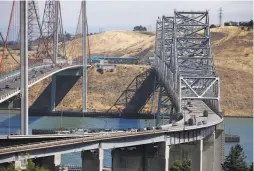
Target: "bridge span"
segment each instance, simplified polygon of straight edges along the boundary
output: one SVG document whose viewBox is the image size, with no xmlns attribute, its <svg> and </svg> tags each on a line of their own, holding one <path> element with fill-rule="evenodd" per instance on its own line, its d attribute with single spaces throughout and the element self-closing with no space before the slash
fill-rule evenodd
<svg viewBox="0 0 254 171">
<path fill-rule="evenodd" d="M 176 160 L 190 159 L 192 163 L 192 170 L 199 171 L 216 171 L 221 170 L 221 164 L 224 159 L 224 132 L 223 117 L 220 107 L 220 90 L 219 77 L 215 69 L 212 53 L 208 11 L 190 12 L 174 11 L 174 17 L 163 16 L 156 21 L 156 36 L 153 68 L 154 74 L 149 74 L 147 78 L 152 81 L 155 77 L 152 85 L 146 80 L 138 87 L 131 98 L 126 95 L 124 100 L 129 102 L 124 110 L 130 112 L 139 111 L 155 92 L 160 92 L 155 116 L 157 129 L 109 133 L 93 134 L 85 137 L 75 136 L 31 143 L 21 143 L 17 145 L 3 146 L 0 150 L 0 163 L 13 161 L 25 163 L 30 157 L 44 165 L 49 166 L 51 170 L 55 170 L 55 165 L 59 165 L 55 157 L 65 153 L 82 151 L 82 170 L 101 171 L 103 167 L 103 149 L 112 149 L 112 167 L 113 171 L 149 170 L 168 171 L 171 164 Z M 86 37 L 86 2 L 82 1 L 82 36 L 83 40 L 82 45 L 83 63 L 58 66 L 42 66 L 35 76 L 36 69 L 28 70 L 27 58 L 26 21 L 26 1 L 20 1 L 21 9 L 21 27 L 21 57 L 22 61 L 21 82 L 21 91 L 15 82 L 19 75 L 5 78 L 6 86 L 0 93 L 0 103 L 22 92 L 21 119 L 21 134 L 28 135 L 28 87 L 54 74 L 67 70 L 82 68 L 83 78 L 83 111 L 86 112 L 87 78 Z M 58 33 L 54 35 L 54 61 L 57 56 Z M 165 113 L 171 118 L 165 122 L 163 117 Z M 53 76 L 52 87 L 56 87 L 56 80 Z M 57 9 L 59 9 L 58 1 L 54 1 Z M 51 108 L 54 111 L 55 101 L 54 99 Z M 51 93 L 51 98 L 55 99 L 55 93 Z M 56 21 L 54 27 L 59 26 Z M 141 100 L 142 96 L 147 98 Z M 55 19 L 58 21 L 58 14 Z M 28 82 L 24 79 L 28 77 Z M 30 139 L 26 137 L 24 141 Z"/>
<path fill-rule="evenodd" d="M 221 141 L 215 137 L 217 132 L 222 129 L 216 125 L 222 122 L 223 118 L 217 115 L 213 118 L 211 117 L 206 125 L 185 126 L 183 125 L 176 126 L 166 125 L 160 130 L 150 130 L 139 132 L 135 132 L 129 131 L 125 132 L 96 134 L 88 137 L 84 137 L 79 135 L 74 135 L 67 138 L 48 141 L 43 141 L 29 144 L 20 144 L 16 146 L 7 146 L 0 148 L 0 161 L 1 163 L 19 160 L 25 160 L 29 158 L 38 158 L 63 154 L 66 153 L 81 151 L 86 151 L 87 154 L 91 150 L 100 151 L 98 158 L 86 159 L 95 162 L 103 162 L 103 149 L 116 149 L 112 151 L 113 156 L 113 166 L 119 164 L 117 161 L 119 156 L 127 150 L 129 156 L 126 156 L 126 160 L 132 160 L 134 156 L 141 157 L 146 150 L 141 153 L 139 152 L 140 148 L 146 148 L 150 146 L 150 148 L 161 148 L 159 147 L 152 147 L 164 144 L 163 146 L 164 150 L 162 158 L 164 162 L 170 159 L 169 162 L 174 162 L 178 157 L 173 154 L 180 148 L 181 150 L 186 152 L 191 159 L 198 163 L 193 163 L 198 170 L 202 170 L 202 165 L 209 161 L 207 160 L 202 161 L 202 157 L 216 160 L 216 154 L 221 152 L 216 150 L 220 145 Z M 199 153 L 194 153 L 185 149 L 184 143 L 189 148 L 198 149 Z M 215 164 L 219 168 L 220 162 Z M 146 167 L 137 165 L 132 167 Z M 85 161 L 88 154 L 82 159 Z M 95 168 L 95 166 L 86 165 L 86 166 Z M 198 156 L 201 159 L 195 160 Z M 171 155 L 169 150 L 173 150 Z M 210 153 L 212 149 L 215 153 Z M 135 148 L 130 151 L 129 148 Z M 167 157 L 167 151 L 170 155 Z M 155 153 L 153 157 L 157 157 Z M 119 148 L 123 150 L 118 151 Z M 164 167 L 162 164 L 161 168 Z M 27 138 L 32 138 L 32 136 Z M 153 159 L 160 160 L 155 158 Z M 25 154 L 29 153 L 29 155 Z"/>
</svg>

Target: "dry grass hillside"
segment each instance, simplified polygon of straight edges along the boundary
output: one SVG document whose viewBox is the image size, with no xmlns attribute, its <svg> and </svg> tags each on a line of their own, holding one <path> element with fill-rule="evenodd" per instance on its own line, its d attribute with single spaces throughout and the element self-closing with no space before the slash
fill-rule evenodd
<svg viewBox="0 0 254 171">
<path fill-rule="evenodd" d="M 253 59 L 253 33 L 251 29 L 251 31 L 243 30 L 237 27 L 223 27 L 221 28 L 216 28 L 212 30 L 213 35 L 218 35 L 219 39 L 214 39 L 213 44 L 213 51 L 215 62 L 216 67 L 221 78 L 221 102 L 222 108 L 226 115 L 252 115 L 253 99 L 253 77 L 252 73 Z"/>
<path fill-rule="evenodd" d="M 96 111 L 101 111 L 109 109 L 113 105 L 116 100 L 135 77 L 137 75 L 145 71 L 150 68 L 148 66 L 128 65 L 120 65 L 116 67 L 115 72 L 105 72 L 101 75 L 94 66 L 88 73 L 88 110 L 91 111 L 98 110 Z M 61 104 L 57 106 L 57 110 L 65 109 L 74 110 L 80 110 L 82 107 L 82 94 L 81 90 L 82 84 L 82 79 L 79 79 L 68 94 L 64 98 Z M 30 89 L 30 106 L 34 102 L 47 85 L 50 83 L 51 79 L 46 80 L 42 81 L 37 84 Z"/>
<path fill-rule="evenodd" d="M 122 31 L 109 31 L 107 32 L 93 35 L 89 36 L 90 51 L 92 55 L 115 56 L 136 57 L 140 57 L 145 55 L 149 53 L 149 54 L 153 55 L 155 34 L 151 32 L 144 33 L 144 32 Z M 68 43 L 67 48 L 67 55 L 72 56 L 80 56 L 82 55 L 82 51 L 81 46 L 82 46 L 82 42 L 81 38 L 80 38 L 73 41 L 73 44 Z"/>
<path fill-rule="evenodd" d="M 252 95 L 252 79 L 253 35 L 252 31 L 243 30 L 237 27 L 223 27 L 219 28 L 211 29 L 212 37 L 213 53 L 216 67 L 221 79 L 221 100 L 222 108 L 226 115 L 252 115 L 252 106 L 253 102 Z M 95 55 L 112 56 L 133 56 L 142 59 L 151 55 L 154 50 L 154 41 L 155 37 L 154 33 L 143 33 L 128 31 L 111 31 L 100 34 L 89 36 L 91 54 Z M 94 70 L 90 70 L 88 78 L 89 82 L 88 95 L 88 101 L 89 110 L 98 109 L 106 109 L 113 104 L 121 92 L 140 71 L 139 66 L 119 66 L 115 73 L 106 73 L 101 75 Z M 78 81 L 69 94 L 64 99 L 61 105 L 64 108 L 79 109 L 81 108 L 81 95 L 80 96 L 81 81 Z M 73 51 L 75 56 L 81 56 L 81 40 L 77 38 Z M 69 52 L 71 48 L 71 44 L 67 45 Z M 36 97 L 32 90 L 31 96 Z M 77 98 L 73 101 L 74 96 L 79 98 Z M 40 85 L 36 85 L 35 87 L 40 87 Z"/>
</svg>

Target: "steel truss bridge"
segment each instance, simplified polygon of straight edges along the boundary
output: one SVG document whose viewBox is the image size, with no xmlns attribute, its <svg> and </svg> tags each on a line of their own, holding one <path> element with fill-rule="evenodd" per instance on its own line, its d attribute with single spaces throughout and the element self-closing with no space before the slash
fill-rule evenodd
<svg viewBox="0 0 254 171">
<path fill-rule="evenodd" d="M 32 157 L 42 157 L 52 155 L 56 153 L 63 153 L 101 148 L 103 149 L 124 147 L 157 142 L 166 142 L 166 145 L 172 145 L 192 142 L 205 139 L 218 130 L 223 133 L 223 117 L 220 111 L 220 94 L 219 77 L 215 70 L 212 53 L 208 11 L 200 12 L 188 12 L 174 11 L 174 17 L 163 16 L 157 20 L 156 26 L 155 57 L 152 71 L 155 72 L 155 84 L 154 89 L 146 89 L 153 93 L 159 89 L 158 108 L 156 114 L 157 125 L 161 125 L 161 130 L 150 130 L 139 132 L 127 132 L 103 135 L 105 134 L 88 137 L 78 137 L 59 140 L 54 140 L 47 142 L 41 142 L 30 144 L 22 144 L 15 146 L 0 148 L 1 161 L 8 161 L 15 160 L 16 155 L 24 157 L 23 152 L 28 150 Z M 83 37 L 83 59 L 82 63 L 61 66 L 55 65 L 45 74 L 29 80 L 29 72 L 28 65 L 26 69 L 21 67 L 21 90 L 17 89 L 15 93 L 21 92 L 21 101 L 23 101 L 21 108 L 21 116 L 24 116 L 21 123 L 21 134 L 26 135 L 28 126 L 27 119 L 27 102 L 28 87 L 43 79 L 60 71 L 73 68 L 83 68 L 83 76 L 85 81 L 83 83 L 83 106 L 86 107 L 86 76 L 87 62 L 84 57 L 86 56 L 86 31 L 86 14 L 83 13 L 82 25 L 84 30 Z M 130 98 L 130 104 L 125 106 L 129 109 L 137 111 L 143 108 L 144 104 L 132 105 L 139 101 L 135 93 L 142 96 L 145 92 L 147 99 L 151 97 L 151 93 L 142 90 L 142 85 L 137 78 L 134 85 L 139 85 L 139 91 L 133 92 L 134 99 Z M 177 126 L 169 123 L 166 124 L 161 122 L 162 113 L 178 114 L 182 116 Z M 185 121 L 191 118 L 191 114 L 201 119 L 205 110 L 208 114 L 206 124 L 198 125 L 186 125 Z M 21 57 L 27 57 L 27 47 L 21 44 Z M 25 30 L 21 30 L 21 40 L 27 41 Z M 57 42 L 53 47 L 54 60 L 57 54 Z M 21 2 L 21 9 L 25 13 L 25 2 Z M 220 157 L 223 158 L 223 143 L 220 149 Z M 123 93 L 127 102 L 128 95 L 126 91 Z M 114 106 L 121 104 L 120 97 Z M 21 24 L 24 28 L 25 18 L 23 17 Z M 152 80 L 152 75 L 145 75 Z M 24 60 L 21 66 L 27 65 Z M 220 136 L 221 142 L 223 141 L 223 136 Z M 85 9 L 85 3 L 83 3 L 83 9 Z M 186 112 L 191 110 L 192 114 Z M 148 102 L 145 99 L 142 103 Z M 43 65 L 43 69 L 48 68 Z M 220 162 L 217 166 L 221 167 Z M 149 81 L 145 83 L 149 85 Z M 5 94 L 3 98 L 7 98 Z"/>
<path fill-rule="evenodd" d="M 211 47 L 211 39 L 209 25 L 209 18 L 208 11 L 200 12 L 188 12 L 174 11 L 174 17 L 163 16 L 157 20 L 156 28 L 155 57 L 154 67 L 156 71 L 159 83 L 163 85 L 163 89 L 167 92 L 166 94 L 170 97 L 170 101 L 173 107 L 172 109 L 176 112 L 182 112 L 184 105 L 189 100 L 194 100 L 199 102 L 197 103 L 204 103 L 217 114 L 220 112 L 220 94 L 219 77 L 215 69 Z"/>
</svg>

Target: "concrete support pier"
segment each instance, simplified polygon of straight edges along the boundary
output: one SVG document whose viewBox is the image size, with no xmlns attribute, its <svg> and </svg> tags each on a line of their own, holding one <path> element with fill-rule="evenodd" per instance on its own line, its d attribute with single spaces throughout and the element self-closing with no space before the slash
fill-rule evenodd
<svg viewBox="0 0 254 171">
<path fill-rule="evenodd" d="M 37 165 L 40 166 L 44 167 L 44 168 L 49 170 L 52 171 L 58 171 L 60 166 L 61 160 L 61 156 L 60 154 L 56 154 L 56 155 L 44 157 L 33 159 L 34 164 L 35 162 L 36 167 Z"/>
<path fill-rule="evenodd" d="M 189 144 L 180 144 L 172 146 L 170 150 L 169 161 L 169 167 L 177 160 L 181 161 L 186 160 L 190 160 L 191 162 L 192 170 L 197 171 L 202 171 L 202 167 L 203 163 L 202 164 L 203 156 L 203 140 L 199 140 Z"/>
<path fill-rule="evenodd" d="M 147 145 L 145 146 L 144 157 L 144 162 L 145 164 L 143 169 L 145 170 L 143 171 L 168 171 L 169 169 L 169 158 L 170 146 L 166 145 L 166 143 L 162 142 L 164 143 L 159 143 L 156 145 Z"/>
<path fill-rule="evenodd" d="M 103 169 L 103 149 L 100 148 L 95 150 L 82 151 L 81 155 L 82 159 L 82 171 L 102 171 Z"/>
<path fill-rule="evenodd" d="M 202 163 L 203 167 L 203 170 L 210 171 L 215 171 L 214 168 L 215 151 L 215 144 L 214 146 L 215 138 L 215 131 L 211 136 L 204 139 L 203 142 L 203 159 Z"/>
<path fill-rule="evenodd" d="M 152 144 L 146 145 L 142 145 L 134 147 L 124 148 L 120 148 L 112 150 L 112 171 L 168 171 L 169 167 L 169 153 L 170 147 L 166 145 L 167 144 L 163 142 L 163 143 Z"/>
<path fill-rule="evenodd" d="M 52 78 L 51 93 L 50 107 L 50 111 L 55 111 L 56 103 L 55 104 L 56 100 L 56 75 L 53 75 Z"/>
</svg>

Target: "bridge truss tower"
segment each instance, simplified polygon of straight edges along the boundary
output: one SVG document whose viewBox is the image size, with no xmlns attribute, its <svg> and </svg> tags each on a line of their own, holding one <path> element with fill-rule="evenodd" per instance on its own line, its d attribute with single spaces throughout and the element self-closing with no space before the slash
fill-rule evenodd
<svg viewBox="0 0 254 171">
<path fill-rule="evenodd" d="M 220 112 L 220 107 L 219 103 L 220 97 L 219 77 L 215 70 L 211 48 L 211 40 L 209 26 L 209 18 L 208 11 L 200 12 L 183 12 L 175 11 L 173 17 L 169 17 L 163 16 L 157 20 L 156 29 L 155 54 L 155 60 L 154 67 L 159 77 L 160 84 L 164 86 L 173 105 L 177 112 L 182 112 L 183 105 L 189 100 L 199 100 L 204 102 L 216 113 Z"/>
<path fill-rule="evenodd" d="M 46 56 L 52 60 L 55 64 L 57 56 L 61 56 L 66 57 L 65 40 L 65 35 L 64 35 L 62 19 L 61 8 L 60 1 L 54 0 L 46 0 L 44 10 L 42 22 L 40 30 L 41 34 L 39 45 L 37 49 L 37 55 L 40 56 Z"/>
<path fill-rule="evenodd" d="M 39 14 L 38 1 L 30 0 L 28 2 L 28 48 L 31 49 L 33 45 L 33 41 L 40 37 L 40 21 Z"/>
</svg>

